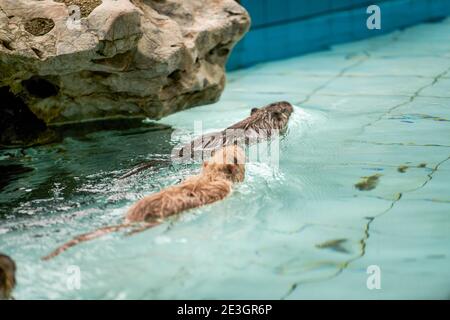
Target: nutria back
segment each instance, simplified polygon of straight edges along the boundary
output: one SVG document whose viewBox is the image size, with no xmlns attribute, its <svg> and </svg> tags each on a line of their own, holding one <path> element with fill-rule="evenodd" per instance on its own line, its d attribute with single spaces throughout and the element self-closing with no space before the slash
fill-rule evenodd
<svg viewBox="0 0 450 320">
<path fill-rule="evenodd" d="M 126 223 L 137 222 L 153 222 L 181 212 L 190 209 L 198 207 L 218 201 L 229 195 L 232 189 L 232 184 L 238 182 L 243 182 L 245 175 L 245 154 L 243 150 L 237 146 L 231 145 L 217 150 L 211 158 L 203 163 L 202 171 L 198 175 L 190 177 L 181 183 L 162 190 L 156 193 L 150 195 L 138 201 L 128 210 L 126 218 Z"/>
<path fill-rule="evenodd" d="M 202 174 L 209 174 L 214 176 L 218 176 L 222 175 L 226 180 L 233 182 L 243 182 L 245 175 L 245 162 L 246 160 L 244 151 L 239 147 L 235 145 L 229 145 L 214 151 L 211 158 L 203 163 Z"/>
</svg>

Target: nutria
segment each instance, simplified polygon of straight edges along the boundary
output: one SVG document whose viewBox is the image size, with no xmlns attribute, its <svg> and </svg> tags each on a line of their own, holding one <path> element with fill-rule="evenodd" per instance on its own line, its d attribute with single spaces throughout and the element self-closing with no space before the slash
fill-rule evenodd
<svg viewBox="0 0 450 320">
<path fill-rule="evenodd" d="M 249 145 L 255 142 L 269 138 L 278 133 L 282 133 L 286 130 L 289 119 L 293 111 L 293 106 L 288 102 L 282 101 L 267 105 L 261 108 L 253 108 L 249 117 L 229 127 L 222 131 L 204 135 L 179 148 L 175 148 L 172 154 L 173 159 L 195 159 L 198 152 L 201 152 L 203 157 L 206 151 L 211 152 L 224 146 L 237 143 L 242 144 Z"/>
<path fill-rule="evenodd" d="M 235 146 L 228 146 L 217 151 L 215 155 L 208 161 L 204 162 L 201 174 L 189 178 L 180 184 L 163 190 L 160 192 L 146 197 L 136 203 L 127 213 L 127 220 L 130 222 L 148 222 L 152 223 L 157 220 L 177 213 L 182 211 L 218 201 L 226 197 L 231 191 L 233 182 L 243 182 L 245 173 L 244 154 L 242 150 Z"/>
<path fill-rule="evenodd" d="M 63 252 L 69 248 L 83 242 L 91 240 L 112 232 L 118 231 L 125 228 L 132 228 L 129 234 L 131 234 L 145 230 L 160 224 L 165 218 L 189 209 L 195 208 L 221 200 L 231 193 L 233 183 L 243 182 L 245 174 L 245 155 L 242 149 L 233 145 L 217 150 L 211 159 L 203 163 L 201 174 L 190 177 L 183 182 L 177 185 L 169 187 L 158 192 L 145 197 L 134 204 L 127 212 L 124 223 L 119 225 L 105 227 L 92 232 L 80 235 L 58 248 L 42 259 L 47 260 L 56 256 Z"/>
<path fill-rule="evenodd" d="M 8 256 L 0 253 L 0 300 L 12 299 L 12 292 L 15 287 L 16 283 L 15 275 L 16 273 L 16 265 L 14 261 Z"/>
<path fill-rule="evenodd" d="M 251 129 L 255 131 L 264 130 L 270 131 L 277 130 L 282 131 L 286 129 L 290 116 L 294 110 L 292 105 L 289 102 L 283 101 L 280 102 L 272 103 L 261 108 L 253 108 L 251 111 L 251 115 L 245 119 L 227 128 L 228 129 L 242 129 L 247 130 Z"/>
<path fill-rule="evenodd" d="M 289 119 L 294 109 L 290 103 L 285 101 L 272 103 L 263 107 L 251 109 L 250 116 L 239 122 L 230 126 L 223 131 L 207 134 L 197 138 L 190 142 L 174 149 L 172 153 L 172 160 L 179 161 L 197 159 L 199 153 L 202 158 L 217 149 L 230 144 L 249 145 L 255 142 L 269 138 L 277 132 L 282 133 L 286 130 Z M 154 163 L 144 162 L 120 177 L 122 179 L 129 177 L 149 168 L 154 167 Z"/>
</svg>

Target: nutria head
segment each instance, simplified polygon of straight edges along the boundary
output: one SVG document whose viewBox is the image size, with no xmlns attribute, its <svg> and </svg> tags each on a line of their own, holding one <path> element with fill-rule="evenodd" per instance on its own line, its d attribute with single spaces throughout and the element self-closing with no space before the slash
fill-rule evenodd
<svg viewBox="0 0 450 320">
<path fill-rule="evenodd" d="M 239 147 L 235 145 L 230 145 L 217 150 L 213 154 L 213 155 L 208 161 L 204 161 L 203 166 L 203 173 L 216 175 L 219 174 L 224 176 L 228 180 L 235 182 L 242 182 L 245 177 L 245 154 L 243 150 Z"/>
<path fill-rule="evenodd" d="M 15 274 L 16 272 L 16 266 L 14 261 L 9 257 L 0 253 L 0 299 L 7 299 L 11 298 L 11 294 L 16 284 Z"/>
<path fill-rule="evenodd" d="M 245 130 L 252 129 L 257 132 L 259 132 L 262 130 L 267 130 L 269 133 L 273 130 L 277 130 L 282 131 L 286 129 L 289 119 L 293 111 L 293 107 L 290 103 L 285 101 L 278 102 L 273 103 L 261 108 L 252 108 L 250 117 L 249 117 L 238 123 L 228 128 L 231 129 L 243 129 Z"/>
</svg>

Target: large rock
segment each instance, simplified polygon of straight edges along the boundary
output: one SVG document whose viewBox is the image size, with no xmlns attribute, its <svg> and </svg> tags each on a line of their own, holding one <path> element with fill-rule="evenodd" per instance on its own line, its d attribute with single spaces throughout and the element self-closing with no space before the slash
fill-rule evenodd
<svg viewBox="0 0 450 320">
<path fill-rule="evenodd" d="M 0 0 L 0 88 L 20 99 L 37 118 L 48 124 L 76 122 L 84 120 L 137 116 L 156 118 L 193 106 L 216 101 L 224 88 L 225 78 L 224 65 L 232 48 L 248 29 L 250 20 L 246 11 L 234 0 L 29 0 Z M 5 106 L 0 96 L 0 108 L 11 107 Z M 9 101 L 15 100 L 8 96 Z"/>
</svg>

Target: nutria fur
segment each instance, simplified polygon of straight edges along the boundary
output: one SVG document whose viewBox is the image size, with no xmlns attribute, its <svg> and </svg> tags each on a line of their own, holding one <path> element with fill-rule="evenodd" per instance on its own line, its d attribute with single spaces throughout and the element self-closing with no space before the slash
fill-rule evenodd
<svg viewBox="0 0 450 320">
<path fill-rule="evenodd" d="M 153 222 L 157 220 L 177 213 L 182 211 L 218 201 L 224 198 L 231 193 L 233 183 L 243 181 L 245 173 L 244 154 L 240 148 L 233 146 L 229 146 L 217 151 L 215 155 L 208 161 L 204 162 L 201 174 L 189 178 L 180 184 L 175 186 L 170 187 L 158 193 L 146 197 L 136 203 L 128 212 L 126 218 L 128 222 Z"/>
<path fill-rule="evenodd" d="M 8 256 L 0 253 L 0 300 L 11 299 L 12 297 L 12 292 L 16 284 L 16 280 L 15 276 L 16 272 L 16 265 L 14 261 Z"/>
<path fill-rule="evenodd" d="M 231 193 L 233 183 L 242 182 L 245 176 L 245 155 L 242 149 L 236 146 L 228 146 L 221 149 L 217 150 L 210 160 L 203 163 L 202 169 L 200 174 L 189 178 L 177 185 L 162 190 L 154 194 L 149 195 L 135 203 L 127 212 L 124 223 L 120 225 L 110 226 L 99 229 L 95 231 L 78 236 L 61 246 L 42 259 L 47 260 L 56 256 L 65 251 L 69 248 L 83 242 L 91 240 L 112 232 L 118 231 L 125 228 L 135 228 L 130 231 L 131 234 L 145 230 L 160 224 L 165 218 L 176 214 L 186 210 L 199 207 L 216 202 L 223 199 Z M 138 222 L 142 225 L 137 226 Z"/>
<path fill-rule="evenodd" d="M 227 128 L 228 129 L 242 129 L 247 130 L 251 129 L 257 132 L 261 130 L 266 130 L 270 132 L 277 130 L 282 131 L 286 129 L 290 116 L 293 111 L 293 107 L 290 103 L 285 101 L 280 102 L 272 103 L 261 108 L 253 108 L 251 111 L 251 115 L 245 119 Z"/>
<path fill-rule="evenodd" d="M 253 108 L 249 117 L 229 127 L 222 131 L 204 135 L 179 148 L 175 148 L 172 154 L 172 158 L 185 160 L 190 159 L 195 159 L 200 151 L 203 158 L 206 154 L 224 146 L 233 144 L 248 145 L 271 137 L 275 134 L 282 133 L 286 130 L 289 119 L 293 111 L 293 106 L 288 102 L 282 101 L 280 102 L 272 103 L 261 108 Z"/>
</svg>

